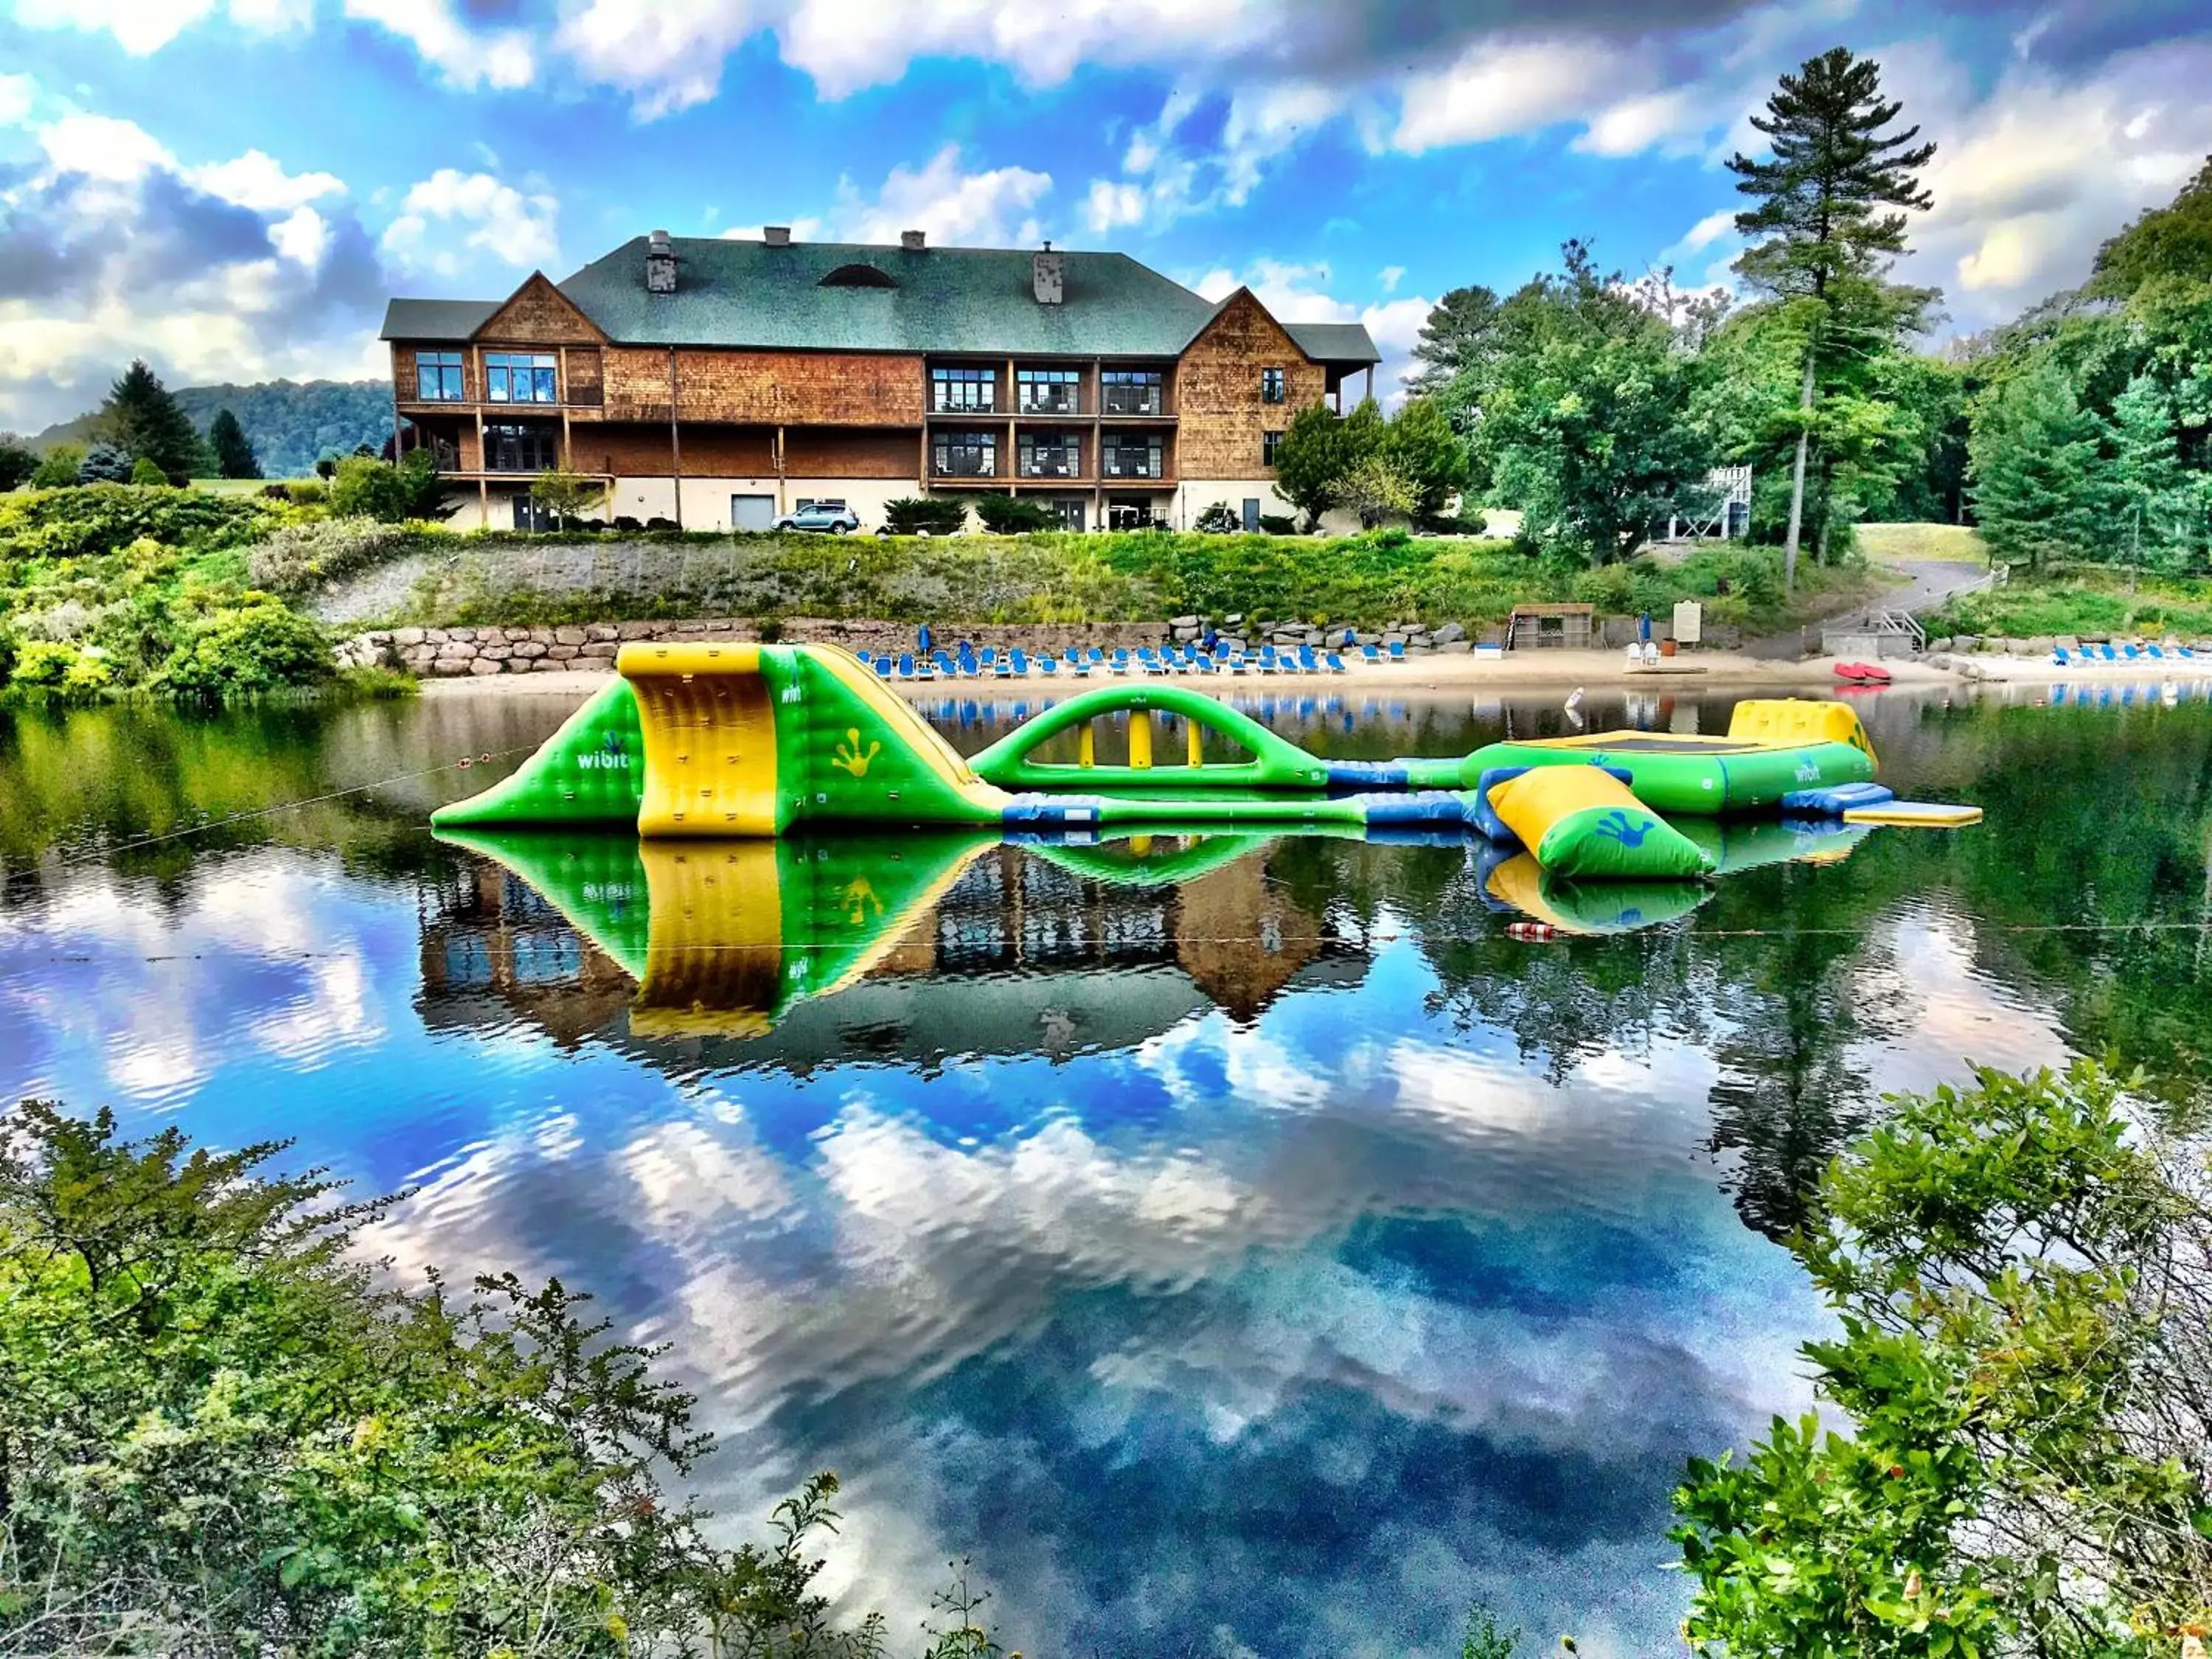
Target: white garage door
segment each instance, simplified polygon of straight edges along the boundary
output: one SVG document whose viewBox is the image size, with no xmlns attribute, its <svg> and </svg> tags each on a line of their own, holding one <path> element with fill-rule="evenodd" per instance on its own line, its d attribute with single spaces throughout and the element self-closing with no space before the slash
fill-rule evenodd
<svg viewBox="0 0 2212 1659">
<path fill-rule="evenodd" d="M 771 528 L 775 517 L 775 497 L 768 495 L 733 495 L 731 499 L 731 526 L 735 531 L 766 531 Z"/>
</svg>

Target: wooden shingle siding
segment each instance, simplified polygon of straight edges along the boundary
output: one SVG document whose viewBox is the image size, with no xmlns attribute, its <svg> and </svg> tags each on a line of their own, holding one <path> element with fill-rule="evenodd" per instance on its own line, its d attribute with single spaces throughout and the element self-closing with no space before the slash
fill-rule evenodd
<svg viewBox="0 0 2212 1659">
<path fill-rule="evenodd" d="M 876 354 L 769 352 L 700 349 L 676 352 L 677 393 L 683 421 L 795 425 L 917 426 L 923 417 L 924 378 L 920 358 Z M 668 352 L 649 349 L 610 348 L 605 354 L 605 404 L 608 419 L 666 418 L 670 399 Z"/>
<path fill-rule="evenodd" d="M 1176 372 L 1177 458 L 1179 475 L 1186 478 L 1256 479 L 1273 476 L 1261 461 L 1263 432 L 1285 429 L 1297 410 L 1323 398 L 1327 374 L 1322 366 L 1309 360 L 1253 296 L 1242 292 L 1231 300 L 1184 352 Z M 1261 370 L 1278 367 L 1285 372 L 1285 396 L 1281 403 L 1261 402 Z"/>
<path fill-rule="evenodd" d="M 815 428 L 787 431 L 783 477 L 915 478 L 917 462 L 915 441 L 910 434 L 866 429 Z M 623 476 L 667 476 L 672 471 L 669 437 L 665 425 L 611 423 L 575 427 L 572 439 L 574 464 L 583 470 Z M 752 477 L 776 476 L 772 427 L 687 425 L 682 433 L 684 472 L 689 477 Z"/>
<path fill-rule="evenodd" d="M 479 344 L 495 346 L 501 343 L 536 345 L 599 343 L 604 337 L 599 330 L 542 274 L 535 274 L 478 329 L 475 337 Z"/>
</svg>

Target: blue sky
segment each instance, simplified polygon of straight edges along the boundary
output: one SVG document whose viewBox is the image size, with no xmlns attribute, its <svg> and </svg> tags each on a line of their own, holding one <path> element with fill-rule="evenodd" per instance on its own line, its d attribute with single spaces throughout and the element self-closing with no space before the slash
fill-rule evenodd
<svg viewBox="0 0 2212 1659">
<path fill-rule="evenodd" d="M 1941 146 L 1909 275 L 1944 288 L 1953 329 L 1979 328 L 2083 276 L 2098 242 L 2142 207 L 2167 198 L 2212 149 L 2212 14 L 2200 5 L 1791 3 L 1346 0 L 951 0 L 921 7 L 849 0 L 0 0 L 0 426 L 31 429 L 85 408 L 131 355 L 145 355 L 174 383 L 378 373 L 374 331 L 386 294 L 501 295 L 535 267 L 557 276 L 644 229 L 712 236 L 789 222 L 803 236 L 879 240 L 917 227 L 939 242 L 1117 247 L 1211 295 L 1246 282 L 1284 317 L 1365 320 L 1395 370 L 1433 299 L 1463 282 L 1516 284 L 1578 234 L 1629 271 L 1671 262 L 1683 284 L 1726 279 L 1734 191 L 1722 165 L 1781 69 L 1838 41 L 1881 58 L 1891 88 Z"/>
</svg>

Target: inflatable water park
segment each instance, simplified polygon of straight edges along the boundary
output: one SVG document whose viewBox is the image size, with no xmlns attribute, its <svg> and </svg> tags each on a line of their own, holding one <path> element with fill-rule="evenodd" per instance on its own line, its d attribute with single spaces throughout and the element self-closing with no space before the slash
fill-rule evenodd
<svg viewBox="0 0 2212 1659">
<path fill-rule="evenodd" d="M 1842 702 L 1793 699 L 1740 702 L 1725 737 L 1618 732 L 1492 744 L 1463 757 L 1355 762 L 1318 757 L 1212 697 L 1173 684 L 1112 685 L 1081 693 L 1037 714 L 975 757 L 965 757 L 852 653 L 830 645 L 638 642 L 623 647 L 613 678 L 514 773 L 487 790 L 433 813 L 438 830 L 629 828 L 642 841 L 777 838 L 826 830 L 952 829 L 1080 842 L 1146 830 L 1370 835 L 1424 831 L 1478 836 L 1492 848 L 1524 854 L 1543 878 L 1575 882 L 1691 882 L 1719 872 L 1723 860 L 1708 823 L 1759 815 L 1790 823 L 1959 826 L 1979 821 L 1978 808 L 1901 802 L 1875 780 L 1876 758 L 1856 714 Z"/>
</svg>

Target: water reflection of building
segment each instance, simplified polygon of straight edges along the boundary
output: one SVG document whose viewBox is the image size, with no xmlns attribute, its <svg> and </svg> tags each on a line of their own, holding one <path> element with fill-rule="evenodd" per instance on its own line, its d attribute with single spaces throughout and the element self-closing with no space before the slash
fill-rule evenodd
<svg viewBox="0 0 2212 1659">
<path fill-rule="evenodd" d="M 755 855 L 735 915 L 700 916 L 696 871 L 678 919 L 674 881 L 624 880 L 602 868 L 568 886 L 536 872 L 556 900 L 490 856 L 465 859 L 423 894 L 422 1014 L 430 1025 L 464 1029 L 523 1020 L 568 1043 L 588 1035 L 705 1063 L 776 1065 L 800 1069 L 852 1058 L 929 1061 L 947 1054 L 1068 1054 L 1139 1042 L 1213 1005 L 1249 1020 L 1290 988 L 1358 981 L 1364 957 L 1266 879 L 1266 850 L 1237 855 L 1179 881 L 1150 881 L 1140 858 L 1100 874 L 1054 862 L 1057 850 L 992 845 L 966 850 L 920 903 L 884 915 L 855 972 L 835 976 L 854 945 L 818 934 L 861 914 L 840 904 L 833 915 L 793 903 L 794 872 L 815 870 L 806 853 L 778 855 L 781 880 L 762 880 Z M 762 944 L 760 908 L 781 900 L 785 933 Z M 790 993 L 811 966 L 825 991 Z M 817 936 L 794 929 L 793 915 L 809 916 Z M 647 861 L 702 856 L 647 851 Z M 641 916 L 639 894 L 651 893 L 651 914 Z"/>
</svg>

